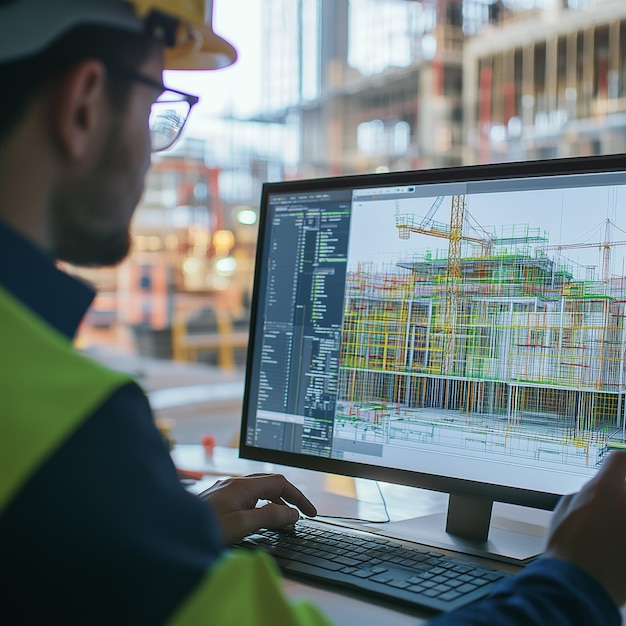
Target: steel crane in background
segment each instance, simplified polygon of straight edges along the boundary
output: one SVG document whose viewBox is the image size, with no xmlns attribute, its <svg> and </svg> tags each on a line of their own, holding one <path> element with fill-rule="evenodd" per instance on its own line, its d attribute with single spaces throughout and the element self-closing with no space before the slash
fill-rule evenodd
<svg viewBox="0 0 626 626">
<path fill-rule="evenodd" d="M 433 217 L 446 196 L 437 196 L 426 215 L 419 222 L 414 214 L 400 214 L 398 208 L 400 203 L 396 202 L 396 225 L 400 239 L 408 239 L 412 233 L 429 235 L 450 240 L 453 228 L 452 223 L 460 223 L 460 232 L 454 235 L 461 241 L 469 241 L 480 245 L 483 256 L 489 255 L 496 237 L 484 230 L 482 236 L 466 234 L 462 233 L 465 220 L 465 209 L 466 205 L 465 194 L 452 196 L 451 218 L 449 224 L 435 221 Z M 460 257 L 460 244 L 458 253 Z"/>
<path fill-rule="evenodd" d="M 442 333 L 444 337 L 442 360 L 442 374 L 453 374 L 456 343 L 456 335 L 459 287 L 461 280 L 461 245 L 463 240 L 478 243 L 481 247 L 483 256 L 489 255 L 493 242 L 493 237 L 485 231 L 485 237 L 476 237 L 463 234 L 466 209 L 466 197 L 464 193 L 451 196 L 451 213 L 449 225 L 434 221 L 432 217 L 443 202 L 444 196 L 437 196 L 425 217 L 418 222 L 413 214 L 402 214 L 398 212 L 400 202 L 396 202 L 396 225 L 400 239 L 408 239 L 411 233 L 423 234 L 448 239 L 448 256 L 446 274 L 446 294 L 442 322 Z"/>
<path fill-rule="evenodd" d="M 602 242 L 591 242 L 563 244 L 545 246 L 541 246 L 542 251 L 549 251 L 553 250 L 559 252 L 563 250 L 582 248 L 597 248 L 602 250 L 602 281 L 607 284 L 610 279 L 610 263 L 611 249 L 617 246 L 626 245 L 626 240 L 614 241 L 610 239 L 612 222 L 607 218 L 605 224 L 605 240 Z"/>
</svg>

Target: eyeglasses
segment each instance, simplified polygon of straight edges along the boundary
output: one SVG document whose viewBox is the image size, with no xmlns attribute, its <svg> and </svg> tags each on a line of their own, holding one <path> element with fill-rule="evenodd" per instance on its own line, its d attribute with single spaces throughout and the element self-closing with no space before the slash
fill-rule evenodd
<svg viewBox="0 0 626 626">
<path fill-rule="evenodd" d="M 196 96 L 168 88 L 162 83 L 128 68 L 107 64 L 107 68 L 127 78 L 154 88 L 160 92 L 159 98 L 152 104 L 149 120 L 149 127 L 151 135 L 151 152 L 159 152 L 170 148 L 177 140 L 181 134 L 192 108 L 200 99 Z"/>
</svg>

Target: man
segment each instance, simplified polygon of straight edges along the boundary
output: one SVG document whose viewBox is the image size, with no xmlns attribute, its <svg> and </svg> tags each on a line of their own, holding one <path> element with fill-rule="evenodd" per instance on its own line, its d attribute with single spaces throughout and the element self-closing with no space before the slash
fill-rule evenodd
<svg viewBox="0 0 626 626">
<path fill-rule="evenodd" d="M 185 120 L 170 111 L 187 112 L 194 98 L 164 90 L 161 80 L 164 47 L 172 51 L 172 63 L 182 67 L 214 67 L 234 61 L 234 49 L 204 26 L 204 2 L 88 0 L 0 0 L 0 74 L 3 96 L 0 106 L 0 374 L 1 419 L 0 556 L 2 615 L 12 617 L 12 623 L 117 624 L 161 623 L 193 609 L 195 596 L 206 591 L 205 575 L 218 566 L 225 541 L 232 541 L 261 526 L 280 526 L 296 520 L 297 510 L 275 503 L 256 510 L 257 498 L 290 501 L 312 515 L 316 511 L 297 489 L 278 476 L 261 476 L 220 486 L 206 496 L 213 510 L 183 490 L 153 420 L 144 395 L 134 381 L 103 369 L 72 351 L 71 338 L 93 295 L 91 290 L 55 269 L 54 258 L 82 265 L 113 264 L 125 257 L 129 247 L 129 221 L 140 196 L 151 153 L 150 114 L 155 144 L 162 148 L 175 139 Z M 158 96 L 169 101 L 159 117 Z"/>
<path fill-rule="evenodd" d="M 71 339 L 94 294 L 89 289 L 56 269 L 55 258 L 81 265 L 115 264 L 129 252 L 129 221 L 141 194 L 151 151 L 174 143 L 196 98 L 163 87 L 164 52 L 167 67 L 212 69 L 235 61 L 235 50 L 206 26 L 203 0 L 0 0 L 0 211 L 0 504 L 0 569 L 2 613 L 11 624 L 327 624 L 325 619 L 312 605 L 286 603 L 272 565 L 263 555 L 228 553 L 223 548 L 260 527 L 280 527 L 298 519 L 297 506 L 305 515 L 316 515 L 312 503 L 280 475 L 260 475 L 220 482 L 198 499 L 181 487 L 141 389 L 125 375 L 107 370 L 73 351 Z M 442 623 L 555 624 L 620 623 L 616 606 L 626 601 L 626 575 L 620 565 L 626 558 L 625 455 L 614 455 L 595 480 L 576 497 L 564 500 L 548 545 L 548 556 L 477 605 L 442 617 Z M 259 499 L 271 502 L 257 509 Z"/>
</svg>

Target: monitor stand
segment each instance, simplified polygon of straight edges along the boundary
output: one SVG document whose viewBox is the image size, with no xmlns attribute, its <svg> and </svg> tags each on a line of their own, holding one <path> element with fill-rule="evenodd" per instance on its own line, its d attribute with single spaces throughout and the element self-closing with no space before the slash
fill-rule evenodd
<svg viewBox="0 0 626 626">
<path fill-rule="evenodd" d="M 449 498 L 447 513 L 434 514 L 386 524 L 384 534 L 432 546 L 519 565 L 525 564 L 537 557 L 544 549 L 546 526 L 544 522 L 538 524 L 508 517 L 498 517 L 492 516 L 493 501 L 485 498 L 471 497 L 451 494 Z"/>
</svg>

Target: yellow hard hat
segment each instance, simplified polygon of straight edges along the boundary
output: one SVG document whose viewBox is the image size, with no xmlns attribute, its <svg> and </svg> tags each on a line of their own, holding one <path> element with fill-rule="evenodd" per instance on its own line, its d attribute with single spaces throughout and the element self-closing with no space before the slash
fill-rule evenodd
<svg viewBox="0 0 626 626">
<path fill-rule="evenodd" d="M 136 32 L 144 32 L 147 22 L 159 22 L 155 18 L 163 17 L 176 33 L 166 41 L 165 69 L 202 70 L 223 68 L 233 63 L 237 57 L 236 48 L 214 32 L 212 26 L 213 0 L 15 0 L 11 2 L 0 4 L 0 64 L 15 61 L 40 52 L 72 28 L 90 25 L 101 25 Z"/>
<path fill-rule="evenodd" d="M 143 18 L 155 11 L 174 18 L 179 21 L 174 45 L 166 49 L 165 63 L 167 69 L 218 69 L 229 65 L 235 62 L 237 55 L 235 48 L 227 41 L 215 33 L 212 26 L 213 6 L 213 0 L 127 0 L 135 9 L 138 16 Z"/>
</svg>

